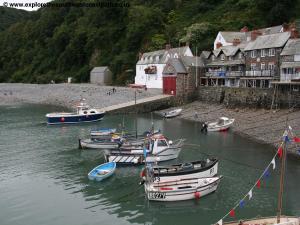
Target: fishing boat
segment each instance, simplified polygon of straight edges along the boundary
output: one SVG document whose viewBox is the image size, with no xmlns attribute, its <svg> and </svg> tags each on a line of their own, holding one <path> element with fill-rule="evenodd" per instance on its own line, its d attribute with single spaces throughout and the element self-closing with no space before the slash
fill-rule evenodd
<svg viewBox="0 0 300 225">
<path fill-rule="evenodd" d="M 116 133 L 117 129 L 115 128 L 102 128 L 100 129 L 93 129 L 90 131 L 90 135 L 93 136 L 106 136 L 111 135 L 115 133 Z"/>
<path fill-rule="evenodd" d="M 145 172 L 149 171 L 149 178 L 155 183 L 166 182 L 170 182 L 179 179 L 190 179 L 195 178 L 212 177 L 218 174 L 218 159 L 214 158 L 209 158 L 211 159 L 189 162 L 180 164 L 168 165 L 164 166 L 156 165 L 152 166 L 147 169 L 145 168 L 142 173 L 144 179 L 146 176 Z"/>
<path fill-rule="evenodd" d="M 122 142 L 121 137 L 117 135 L 112 135 L 114 136 L 111 136 L 103 138 L 99 139 L 101 138 L 93 139 L 95 138 L 83 139 L 79 139 L 79 149 L 115 149 L 119 148 L 122 144 Z"/>
<path fill-rule="evenodd" d="M 107 162 L 113 161 L 117 163 L 130 165 L 135 164 L 143 164 L 145 161 L 145 152 L 147 156 L 147 162 L 159 162 L 171 160 L 177 158 L 181 150 L 182 146 L 184 142 L 184 139 L 180 139 L 173 142 L 168 140 L 165 136 L 161 134 L 157 134 L 150 137 L 147 144 L 142 147 L 122 147 L 116 150 L 112 149 L 104 151 L 104 155 Z"/>
<path fill-rule="evenodd" d="M 233 123 L 234 123 L 235 119 L 230 119 L 226 117 L 220 117 L 218 121 L 217 122 L 209 123 L 207 127 L 207 131 L 224 131 L 228 130 Z"/>
<path fill-rule="evenodd" d="M 108 162 L 110 163 L 105 163 L 98 166 L 91 170 L 88 174 L 88 178 L 91 180 L 100 181 L 111 176 L 115 171 L 116 167 L 116 163 L 112 162 Z"/>
<path fill-rule="evenodd" d="M 177 109 L 163 113 L 163 116 L 166 118 L 170 118 L 175 117 L 179 115 L 181 115 L 179 114 L 183 111 L 182 110 L 180 107 L 179 109 Z"/>
<path fill-rule="evenodd" d="M 92 122 L 102 120 L 105 114 L 105 112 L 92 108 L 86 104 L 85 100 L 83 98 L 80 103 L 76 107 L 76 112 L 74 113 L 59 112 L 55 113 L 50 113 L 46 114 L 47 122 L 47 124 L 51 125 L 58 124 L 71 124 L 85 122 Z"/>
<path fill-rule="evenodd" d="M 180 201 L 184 200 L 197 199 L 204 196 L 216 191 L 219 183 L 222 177 L 223 176 L 217 176 L 213 177 L 198 178 L 182 179 L 178 179 L 171 182 L 161 182 L 157 183 L 151 182 L 145 182 L 144 186 L 147 198 L 151 201 Z"/>
<path fill-rule="evenodd" d="M 270 225 L 300 225 L 300 219 L 299 217 L 287 216 L 283 215 L 280 217 L 280 221 L 278 224 L 277 219 L 277 217 L 276 216 L 272 217 L 265 217 L 250 219 L 243 220 L 232 222 L 228 222 L 223 224 L 230 225 Z M 219 225 L 221 225 L 220 223 Z"/>
</svg>

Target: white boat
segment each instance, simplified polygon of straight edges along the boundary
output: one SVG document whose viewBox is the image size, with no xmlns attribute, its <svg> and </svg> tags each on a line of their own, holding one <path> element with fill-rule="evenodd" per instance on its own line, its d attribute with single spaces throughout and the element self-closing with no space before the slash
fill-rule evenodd
<svg viewBox="0 0 300 225">
<path fill-rule="evenodd" d="M 217 188 L 222 176 L 215 176 L 217 177 L 197 178 L 185 179 L 181 179 L 175 180 L 171 182 L 161 182 L 158 184 L 151 182 L 145 182 L 144 186 L 147 198 L 152 201 L 180 201 L 184 200 L 197 199 L 216 191 Z"/>
<path fill-rule="evenodd" d="M 116 167 L 116 163 L 112 162 L 108 162 L 110 163 L 105 163 L 98 166 L 91 170 L 88 174 L 88 178 L 91 180 L 101 181 L 102 180 L 111 176 L 115 171 Z"/>
<path fill-rule="evenodd" d="M 47 122 L 47 124 L 51 125 L 58 124 L 71 124 L 85 122 L 92 122 L 102 120 L 104 116 L 105 112 L 92 108 L 85 103 L 85 99 L 82 99 L 79 105 L 76 106 L 77 110 L 75 113 L 64 113 L 66 112 L 50 113 L 46 114 Z"/>
<path fill-rule="evenodd" d="M 79 149 L 116 149 L 120 147 L 122 143 L 121 143 L 120 139 L 83 139 L 79 139 Z"/>
<path fill-rule="evenodd" d="M 148 153 L 146 158 L 147 162 L 157 162 L 166 161 L 170 160 L 175 159 L 179 156 L 180 151 L 184 141 L 184 139 L 180 139 L 173 142 L 167 140 L 162 134 L 158 134 L 150 137 L 148 141 L 147 147 L 123 147 L 117 150 L 111 149 L 105 150 L 104 154 L 107 162 L 113 161 L 117 163 L 124 164 L 143 164 L 145 161 L 145 151 Z"/>
<path fill-rule="evenodd" d="M 158 165 L 152 166 L 145 168 L 143 173 L 144 175 L 143 179 L 150 179 L 153 183 L 169 182 L 180 179 L 190 179 L 195 178 L 212 177 L 218 174 L 218 159 L 212 158 L 207 160 L 195 161 L 186 163 L 163 166 Z M 146 175 L 147 171 L 149 173 L 147 177 Z"/>
<path fill-rule="evenodd" d="M 93 136 L 106 136 L 111 135 L 115 133 L 117 129 L 115 128 L 103 128 L 99 129 L 93 129 L 90 131 L 90 135 Z"/>
<path fill-rule="evenodd" d="M 209 123 L 207 127 L 207 131 L 224 131 L 228 130 L 233 123 L 234 123 L 235 119 L 230 119 L 226 117 L 220 117 L 218 121 L 217 122 Z"/>
<path fill-rule="evenodd" d="M 183 111 L 182 110 L 180 107 L 179 109 L 177 109 L 163 113 L 163 116 L 166 118 L 177 117 L 175 116 L 181 115 L 179 114 Z"/>
</svg>

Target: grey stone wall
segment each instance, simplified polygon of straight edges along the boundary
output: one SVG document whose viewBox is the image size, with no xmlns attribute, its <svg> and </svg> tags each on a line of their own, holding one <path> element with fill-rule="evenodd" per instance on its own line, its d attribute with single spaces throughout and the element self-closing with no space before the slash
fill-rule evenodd
<svg viewBox="0 0 300 225">
<path fill-rule="evenodd" d="M 267 89 L 241 88 L 217 87 L 208 87 L 200 86 L 198 92 L 198 98 L 200 101 L 216 103 L 222 103 L 228 106 L 242 106 L 253 107 L 264 108 L 271 109 L 272 101 L 274 93 L 274 89 L 272 88 Z M 274 97 L 273 108 L 292 108 L 290 107 L 300 108 L 300 89 L 287 87 L 279 87 L 276 98 Z"/>
</svg>

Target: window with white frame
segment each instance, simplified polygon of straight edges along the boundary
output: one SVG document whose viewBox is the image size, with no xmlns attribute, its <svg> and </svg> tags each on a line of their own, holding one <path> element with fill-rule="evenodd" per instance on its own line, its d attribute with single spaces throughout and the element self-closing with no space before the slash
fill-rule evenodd
<svg viewBox="0 0 300 225">
<path fill-rule="evenodd" d="M 224 61 L 225 59 L 225 55 L 223 54 L 221 54 L 221 60 Z"/>
<path fill-rule="evenodd" d="M 238 56 L 239 59 L 242 59 L 242 52 L 240 52 Z"/>
<path fill-rule="evenodd" d="M 265 57 L 265 49 L 262 49 L 261 52 L 261 57 Z"/>
<path fill-rule="evenodd" d="M 274 70 L 275 68 L 275 64 L 272 62 L 271 61 L 268 65 L 268 69 L 270 70 Z"/>
<path fill-rule="evenodd" d="M 266 68 L 266 67 L 265 63 L 261 63 L 261 70 L 265 70 Z"/>
<path fill-rule="evenodd" d="M 256 56 L 256 50 L 252 50 L 251 53 L 251 58 L 255 58 Z"/>
<path fill-rule="evenodd" d="M 256 63 L 251 63 L 250 69 L 252 70 L 250 71 L 255 71 L 256 69 Z"/>
<path fill-rule="evenodd" d="M 269 56 L 275 56 L 275 50 L 276 49 L 273 48 L 269 49 Z"/>
</svg>

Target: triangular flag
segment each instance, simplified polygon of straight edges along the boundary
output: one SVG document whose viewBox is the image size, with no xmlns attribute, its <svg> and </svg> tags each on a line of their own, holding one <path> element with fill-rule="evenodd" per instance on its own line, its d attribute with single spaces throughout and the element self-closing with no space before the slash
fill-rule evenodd
<svg viewBox="0 0 300 225">
<path fill-rule="evenodd" d="M 289 142 L 290 141 L 288 135 L 286 135 L 284 139 L 285 142 Z"/>
<path fill-rule="evenodd" d="M 249 200 L 251 200 L 252 196 L 252 189 L 248 192 Z"/>
<path fill-rule="evenodd" d="M 300 138 L 296 137 L 294 137 L 293 140 L 294 142 L 299 143 L 300 143 Z"/>
<path fill-rule="evenodd" d="M 283 150 L 282 146 L 280 146 L 277 152 L 277 153 L 280 159 L 282 156 Z"/>
<path fill-rule="evenodd" d="M 261 181 L 259 179 L 256 184 L 256 187 L 259 188 L 261 187 Z"/>
<path fill-rule="evenodd" d="M 217 224 L 218 225 L 223 225 L 223 220 L 222 219 L 218 221 Z"/>
<path fill-rule="evenodd" d="M 293 127 L 289 126 L 289 130 L 292 130 L 292 128 Z"/>
<path fill-rule="evenodd" d="M 244 208 L 245 204 L 245 201 L 243 200 L 242 199 L 239 203 L 239 207 L 242 208 Z"/>
<path fill-rule="evenodd" d="M 273 164 L 273 171 L 276 167 L 275 160 L 273 157 L 273 161 L 272 159 L 271 164 Z"/>
<path fill-rule="evenodd" d="M 229 213 L 229 214 L 231 217 L 235 217 L 235 210 L 233 208 Z"/>
<path fill-rule="evenodd" d="M 268 168 L 264 171 L 263 177 L 266 179 L 270 177 L 270 172 Z"/>
</svg>

